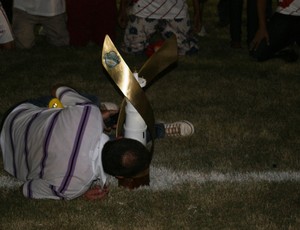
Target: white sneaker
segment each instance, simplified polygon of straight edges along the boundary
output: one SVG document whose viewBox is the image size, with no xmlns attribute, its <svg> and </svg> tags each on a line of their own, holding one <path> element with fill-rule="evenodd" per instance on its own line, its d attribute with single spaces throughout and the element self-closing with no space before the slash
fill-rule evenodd
<svg viewBox="0 0 300 230">
<path fill-rule="evenodd" d="M 193 134 L 194 132 L 194 128 L 193 124 L 188 121 L 184 120 L 180 121 L 178 121 L 173 123 L 165 124 L 165 132 L 166 136 L 171 136 L 175 137 L 184 136 L 189 136 Z"/>
<path fill-rule="evenodd" d="M 113 103 L 109 102 L 103 102 L 102 104 L 101 102 L 100 109 L 100 110 L 104 110 L 102 111 L 109 110 L 119 110 L 119 106 Z"/>
</svg>

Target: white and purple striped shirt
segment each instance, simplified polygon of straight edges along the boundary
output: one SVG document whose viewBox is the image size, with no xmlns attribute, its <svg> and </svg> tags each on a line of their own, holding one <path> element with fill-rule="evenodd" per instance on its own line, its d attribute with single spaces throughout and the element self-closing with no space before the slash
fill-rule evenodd
<svg viewBox="0 0 300 230">
<path fill-rule="evenodd" d="M 135 0 L 134 2 L 133 0 L 133 5 L 130 10 L 130 13 L 134 15 L 142 18 L 161 19 L 176 19 L 187 18 L 188 6 L 185 0 Z"/>
<path fill-rule="evenodd" d="M 94 180 L 99 180 L 102 186 L 105 184 L 107 177 L 103 170 L 101 156 L 103 145 L 108 141 L 109 137 L 103 133 L 103 129 L 104 125 L 101 113 L 98 107 L 72 89 L 67 87 L 61 87 L 56 90 L 56 95 L 64 105 L 64 109 L 56 108 L 41 108 L 29 103 L 24 103 L 16 107 L 6 118 L 1 134 L 1 145 L 5 170 L 17 178 L 25 182 L 23 188 L 23 195 L 30 198 L 71 199 L 78 197 L 88 190 Z"/>
</svg>

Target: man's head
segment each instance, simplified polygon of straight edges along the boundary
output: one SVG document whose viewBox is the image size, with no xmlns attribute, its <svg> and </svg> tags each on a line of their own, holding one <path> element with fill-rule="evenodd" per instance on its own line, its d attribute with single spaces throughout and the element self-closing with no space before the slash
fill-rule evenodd
<svg viewBox="0 0 300 230">
<path fill-rule="evenodd" d="M 102 161 L 103 167 L 105 172 L 113 176 L 124 177 L 132 177 L 136 175 L 149 167 L 151 160 L 151 154 L 144 145 L 139 142 L 135 140 L 126 138 L 124 138 L 111 141 L 107 142 L 104 146 L 102 153 Z"/>
</svg>

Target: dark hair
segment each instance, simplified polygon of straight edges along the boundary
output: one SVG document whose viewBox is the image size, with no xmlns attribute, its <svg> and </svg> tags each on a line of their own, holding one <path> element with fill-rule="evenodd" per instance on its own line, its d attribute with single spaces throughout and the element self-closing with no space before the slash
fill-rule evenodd
<svg viewBox="0 0 300 230">
<path fill-rule="evenodd" d="M 141 143 L 139 141 L 127 138 L 117 139 L 118 140 L 108 141 L 104 146 L 102 152 L 102 163 L 104 171 L 108 174 L 115 176 L 132 177 L 149 167 L 151 161 L 152 155 L 145 146 Z"/>
</svg>

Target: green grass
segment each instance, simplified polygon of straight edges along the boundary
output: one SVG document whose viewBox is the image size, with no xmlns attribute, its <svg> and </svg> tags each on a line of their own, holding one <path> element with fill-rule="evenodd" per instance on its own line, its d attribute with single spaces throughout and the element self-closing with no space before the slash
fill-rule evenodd
<svg viewBox="0 0 300 230">
<path fill-rule="evenodd" d="M 299 171 L 300 165 L 300 108 L 300 62 L 289 64 L 279 60 L 273 60 L 263 63 L 257 63 L 250 59 L 245 44 L 241 50 L 230 49 L 227 29 L 215 29 L 216 18 L 215 11 L 216 1 L 207 1 L 205 24 L 210 36 L 199 39 L 200 55 L 189 57 L 180 57 L 176 66 L 153 83 L 146 92 L 153 108 L 157 120 L 170 121 L 186 119 L 195 125 L 195 134 L 189 138 L 169 138 L 156 141 L 154 156 L 152 164 L 155 168 L 164 167 L 175 172 L 222 173 L 267 172 Z M 181 185 L 177 184 L 168 189 L 154 191 L 150 188 L 133 191 L 128 191 L 113 185 L 108 198 L 101 202 L 88 202 L 80 198 L 72 201 L 30 200 L 25 199 L 18 189 L 0 189 L 0 229 L 300 229 L 300 181 L 272 182 L 254 181 L 232 182 L 223 182 L 209 181 L 199 184 L 187 181 Z M 0 57 L 0 96 L 0 116 L 12 105 L 27 98 L 48 94 L 52 84 L 63 83 L 72 86 L 79 90 L 98 95 L 102 101 L 122 102 L 122 98 L 101 66 L 101 48 L 92 45 L 82 48 L 53 48 L 39 38 L 37 46 L 30 50 L 2 51 Z M 124 55 L 123 57 L 130 67 L 140 68 L 145 61 L 145 57 Z M 0 158 L 0 176 L 8 175 L 3 169 L 2 158 Z"/>
</svg>

